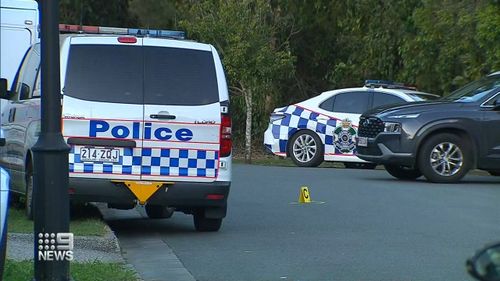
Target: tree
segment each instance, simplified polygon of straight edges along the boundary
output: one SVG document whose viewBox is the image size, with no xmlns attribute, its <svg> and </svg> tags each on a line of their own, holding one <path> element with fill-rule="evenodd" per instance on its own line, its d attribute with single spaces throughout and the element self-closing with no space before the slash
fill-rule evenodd
<svg viewBox="0 0 500 281">
<path fill-rule="evenodd" d="M 286 22 L 274 13 L 268 0 L 244 0 L 240 1 L 222 0 L 206 0 L 197 2 L 191 7 L 189 20 L 182 21 L 180 25 L 185 27 L 192 36 L 204 42 L 212 43 L 221 55 L 229 81 L 233 105 L 233 117 L 238 118 L 242 98 L 244 102 L 245 122 L 245 160 L 250 163 L 252 152 L 252 136 L 255 116 L 254 111 L 259 108 L 268 100 L 268 96 L 276 93 L 281 80 L 290 77 L 294 72 L 294 58 L 291 53 L 287 41 L 279 42 L 277 38 L 278 32 L 286 30 Z M 268 118 L 264 114 L 260 113 L 258 119 Z"/>
<path fill-rule="evenodd" d="M 103 26 L 122 27 L 131 27 L 137 24 L 137 20 L 128 13 L 128 0 L 108 0 L 104 1 L 96 0 L 60 0 L 60 23 Z"/>
</svg>

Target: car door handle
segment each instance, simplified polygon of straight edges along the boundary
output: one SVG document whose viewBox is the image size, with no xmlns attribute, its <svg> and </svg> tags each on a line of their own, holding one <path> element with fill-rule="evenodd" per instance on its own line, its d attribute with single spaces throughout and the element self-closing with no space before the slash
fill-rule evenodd
<svg viewBox="0 0 500 281">
<path fill-rule="evenodd" d="M 16 110 L 16 108 L 11 108 L 9 112 L 9 115 L 8 122 L 14 122 L 15 118 Z"/>
<path fill-rule="evenodd" d="M 326 121 L 330 119 L 331 118 L 323 117 L 317 117 L 317 120 L 320 121 Z"/>
<path fill-rule="evenodd" d="M 175 115 L 163 114 L 152 114 L 151 113 L 150 118 L 155 119 L 172 120 L 176 119 L 176 116 Z"/>
</svg>

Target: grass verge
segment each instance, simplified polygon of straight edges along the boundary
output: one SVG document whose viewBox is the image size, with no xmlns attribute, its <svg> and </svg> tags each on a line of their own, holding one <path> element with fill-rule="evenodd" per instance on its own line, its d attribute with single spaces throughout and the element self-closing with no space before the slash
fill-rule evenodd
<svg viewBox="0 0 500 281">
<path fill-rule="evenodd" d="M 276 156 L 262 156 L 253 158 L 251 164 L 255 165 L 270 166 L 296 167 L 297 167 L 290 158 L 284 158 Z M 325 161 L 318 167 L 323 168 L 344 168 L 343 163 L 337 162 L 327 162 Z M 232 162 L 239 164 L 244 164 L 245 160 L 241 158 L 234 158 Z"/>
<path fill-rule="evenodd" d="M 91 205 L 72 207 L 71 211 L 70 232 L 74 233 L 75 236 L 102 236 L 106 234 L 106 224 L 101 220 L 101 216 L 97 208 Z M 8 227 L 9 233 L 33 233 L 33 221 L 27 219 L 23 209 L 14 204 L 9 208 Z"/>
<path fill-rule="evenodd" d="M 89 263 L 70 263 L 70 272 L 73 280 L 78 281 L 137 281 L 138 279 L 133 271 L 125 267 L 125 265 L 120 263 L 105 263 L 97 261 Z M 5 281 L 21 281 L 32 280 L 33 276 L 33 261 L 15 261 L 7 259 L 5 267 L 4 276 L 3 275 Z"/>
</svg>

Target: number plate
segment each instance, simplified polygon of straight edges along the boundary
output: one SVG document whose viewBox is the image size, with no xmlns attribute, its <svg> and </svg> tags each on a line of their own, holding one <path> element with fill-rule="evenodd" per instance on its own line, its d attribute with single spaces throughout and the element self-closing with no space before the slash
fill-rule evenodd
<svg viewBox="0 0 500 281">
<path fill-rule="evenodd" d="M 363 147 L 367 147 L 367 137 L 358 137 L 358 141 L 357 145 Z"/>
<path fill-rule="evenodd" d="M 110 148 L 103 148 L 85 147 L 80 148 L 80 158 L 81 162 L 109 162 L 114 163 L 119 162 L 120 153 L 120 149 Z"/>
</svg>

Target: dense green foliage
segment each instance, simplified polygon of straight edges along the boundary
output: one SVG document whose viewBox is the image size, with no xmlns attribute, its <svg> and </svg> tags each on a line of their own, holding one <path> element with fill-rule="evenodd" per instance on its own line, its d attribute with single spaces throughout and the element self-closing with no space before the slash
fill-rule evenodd
<svg viewBox="0 0 500 281">
<path fill-rule="evenodd" d="M 125 26 L 136 23 L 142 27 L 161 28 L 181 28 L 187 30 L 190 38 L 212 44 L 220 51 L 230 83 L 233 106 L 234 126 L 237 140 L 249 133 L 244 126 L 249 124 L 247 114 L 251 110 L 251 128 L 255 143 L 261 143 L 270 111 L 274 108 L 305 99 L 330 89 L 361 85 L 365 79 L 390 79 L 417 85 L 421 90 L 443 95 L 468 82 L 500 68 L 500 0 L 411 0 L 389 1 L 361 0 L 242 0 L 179 0 L 173 1 L 151 0 L 114 0 L 104 1 L 82 0 L 63 0 L 61 4 L 63 20 L 79 23 L 82 3 L 84 7 L 83 24 L 101 24 Z"/>
</svg>

